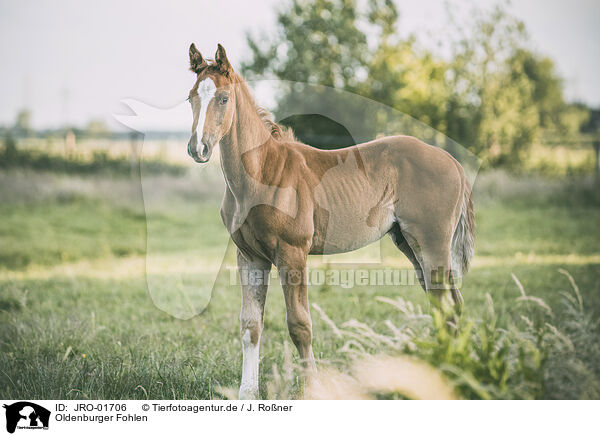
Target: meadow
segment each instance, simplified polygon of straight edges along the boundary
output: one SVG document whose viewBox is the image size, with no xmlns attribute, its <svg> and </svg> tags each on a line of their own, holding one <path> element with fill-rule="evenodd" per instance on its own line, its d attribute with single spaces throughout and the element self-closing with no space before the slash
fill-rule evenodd
<svg viewBox="0 0 600 436">
<path fill-rule="evenodd" d="M 158 308 L 149 294 L 145 255 L 149 250 L 163 260 L 151 273 L 167 277 L 181 258 L 195 265 L 215 265 L 215 246 L 228 241 L 218 213 L 220 197 L 219 169 L 216 163 L 201 184 L 186 171 L 154 172 L 130 174 L 129 170 L 117 174 L 94 171 L 58 171 L 24 167 L 0 169 L 0 398 L 53 399 L 207 399 L 227 397 L 238 384 L 241 373 L 241 346 L 239 336 L 240 289 L 231 283 L 227 265 L 234 265 L 234 249 L 229 245 L 207 308 L 190 319 L 180 319 Z M 480 173 L 474 187 L 477 225 L 475 261 L 463 282 L 465 309 L 457 335 L 449 335 L 418 285 L 345 287 L 327 284 L 310 287 L 314 335 L 314 349 L 318 366 L 349 375 L 356 361 L 370 355 L 409 356 L 432 367 L 460 398 L 520 398 L 551 399 L 600 398 L 600 191 L 589 176 L 555 177 L 508 174 L 498 170 Z M 299 398 L 302 394 L 300 373 L 286 328 L 283 296 L 277 280 L 272 280 L 266 306 L 265 326 L 261 347 L 261 396 L 271 398 Z M 408 269 L 408 262 L 387 239 L 380 246 L 384 265 Z M 400 389 L 394 392 L 373 392 L 375 398 L 412 397 Z M 313 267 L 336 268 L 336 257 L 319 260 Z M 145 213 L 153 206 L 151 221 Z"/>
</svg>

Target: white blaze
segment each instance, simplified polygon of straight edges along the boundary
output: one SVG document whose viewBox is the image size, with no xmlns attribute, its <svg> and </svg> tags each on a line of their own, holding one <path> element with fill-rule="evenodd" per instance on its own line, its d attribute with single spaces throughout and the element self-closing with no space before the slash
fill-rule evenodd
<svg viewBox="0 0 600 436">
<path fill-rule="evenodd" d="M 195 129 L 197 133 L 198 142 L 197 143 L 197 153 L 200 154 L 203 146 L 202 141 L 203 130 L 208 107 L 215 95 L 217 89 L 212 79 L 207 78 L 198 84 L 198 97 L 191 98 L 192 108 L 194 112 L 199 109 L 194 106 L 200 103 L 198 122 Z"/>
</svg>

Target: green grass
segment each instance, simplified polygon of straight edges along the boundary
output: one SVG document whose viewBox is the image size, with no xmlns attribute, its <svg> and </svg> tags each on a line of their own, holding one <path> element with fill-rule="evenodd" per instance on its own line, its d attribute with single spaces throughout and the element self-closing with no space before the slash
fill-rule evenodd
<svg viewBox="0 0 600 436">
<path fill-rule="evenodd" d="M 178 319 L 156 307 L 147 288 L 145 272 L 146 226 L 149 230 L 148 253 L 168 259 L 153 274 L 169 276 L 170 260 L 190 256 L 189 265 L 215 261 L 217 248 L 226 236 L 214 200 L 191 201 L 184 195 L 173 195 L 146 220 L 138 191 L 114 190 L 114 197 L 93 192 L 55 195 L 14 197 L 0 190 L 0 250 L 0 398 L 65 399 L 220 398 L 220 388 L 238 386 L 241 370 L 241 349 L 239 331 L 240 288 L 229 285 L 229 272 L 222 268 L 207 310 L 188 320 Z M 357 286 L 349 290 L 334 286 L 311 287 L 310 297 L 339 327 L 354 319 L 381 335 L 390 335 L 388 321 L 412 334 L 410 343 L 395 347 L 358 335 L 357 342 L 369 353 L 409 353 L 431 363 L 449 378 L 463 398 L 598 398 L 600 370 L 598 318 L 600 314 L 600 207 L 584 195 L 577 197 L 584 188 L 561 184 L 540 190 L 526 188 L 537 184 L 517 180 L 501 182 L 502 186 L 520 186 L 515 192 L 490 189 L 483 176 L 482 189 L 477 194 L 477 257 L 463 285 L 466 308 L 462 329 L 466 337 L 446 337 L 431 318 L 416 320 L 376 297 L 400 298 L 422 307 L 425 314 L 429 313 L 424 292 L 417 286 Z M 289 343 L 281 288 L 274 279 L 269 292 L 261 351 L 261 393 L 266 397 L 274 366 L 284 366 L 284 342 Z M 350 337 L 339 337 L 313 309 L 314 349 L 319 365 L 346 370 L 356 355 L 343 351 Z M 551 317 L 517 300 L 521 294 L 511 274 L 519 279 L 528 295 L 542 298 L 552 309 Z M 585 311 L 579 314 L 560 291 L 572 292 L 569 280 L 558 268 L 564 268 L 574 277 L 583 298 Z M 387 240 L 382 246 L 386 264 L 407 265 Z M 571 340 L 575 348 L 566 352 L 547 323 Z M 235 260 L 231 245 L 225 255 L 229 264 Z M 288 380 L 293 393 L 298 389 L 295 376 Z M 508 381 L 500 379 L 502 371 L 508 371 Z M 528 327 L 522 317 L 532 320 L 533 325 Z M 493 315 L 487 295 L 493 299 Z M 352 332 L 352 323 L 342 329 Z"/>
<path fill-rule="evenodd" d="M 145 252 L 145 214 L 128 209 L 112 207 L 108 203 L 90 199 L 73 197 L 64 199 L 57 203 L 41 202 L 35 205 L 27 204 L 18 205 L 3 203 L 0 207 L 0 243 L 2 250 L 0 257 L 0 267 L 7 269 L 22 269 L 32 263 L 39 265 L 55 265 L 60 263 L 100 257 L 141 254 Z"/>
</svg>

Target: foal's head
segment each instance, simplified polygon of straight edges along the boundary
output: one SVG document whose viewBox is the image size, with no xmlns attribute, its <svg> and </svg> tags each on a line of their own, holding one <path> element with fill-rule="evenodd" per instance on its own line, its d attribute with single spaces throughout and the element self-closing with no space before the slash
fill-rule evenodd
<svg viewBox="0 0 600 436">
<path fill-rule="evenodd" d="M 235 94 L 233 90 L 233 70 L 226 56 L 224 48 L 219 44 L 214 61 L 207 62 L 192 42 L 189 50 L 190 62 L 190 69 L 197 74 L 196 82 L 190 91 L 188 100 L 190 101 L 193 113 L 192 135 L 188 143 L 188 153 L 196 162 L 205 163 L 210 159 L 213 149 L 230 129 L 232 124 L 235 104 Z"/>
</svg>

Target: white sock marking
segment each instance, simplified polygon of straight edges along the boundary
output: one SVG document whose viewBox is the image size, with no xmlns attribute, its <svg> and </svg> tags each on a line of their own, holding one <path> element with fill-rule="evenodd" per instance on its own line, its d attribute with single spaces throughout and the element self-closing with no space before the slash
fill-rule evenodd
<svg viewBox="0 0 600 436">
<path fill-rule="evenodd" d="M 241 383 L 240 392 L 246 394 L 251 393 L 256 395 L 258 394 L 259 358 L 259 342 L 255 346 L 251 341 L 251 337 L 249 329 L 245 331 L 242 337 L 243 355 L 242 380 Z"/>
</svg>

